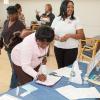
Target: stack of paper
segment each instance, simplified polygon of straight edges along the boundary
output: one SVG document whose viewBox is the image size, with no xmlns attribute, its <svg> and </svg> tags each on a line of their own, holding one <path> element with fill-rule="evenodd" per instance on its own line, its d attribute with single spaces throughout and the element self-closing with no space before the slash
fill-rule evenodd
<svg viewBox="0 0 100 100">
<path fill-rule="evenodd" d="M 100 98 L 100 94 L 95 87 L 83 88 L 77 88 L 70 85 L 56 89 L 61 95 L 69 99 L 70 100 L 75 99 L 79 99 L 92 98 Z"/>
<path fill-rule="evenodd" d="M 23 100 L 16 97 L 12 96 L 8 94 L 5 94 L 1 96 L 0 99 L 1 100 Z"/>
<path fill-rule="evenodd" d="M 36 81 L 36 83 L 48 86 L 51 86 L 57 83 L 61 78 L 62 77 L 53 76 L 51 75 L 47 75 L 47 80 L 44 82 L 38 81 L 40 80 Z"/>
</svg>

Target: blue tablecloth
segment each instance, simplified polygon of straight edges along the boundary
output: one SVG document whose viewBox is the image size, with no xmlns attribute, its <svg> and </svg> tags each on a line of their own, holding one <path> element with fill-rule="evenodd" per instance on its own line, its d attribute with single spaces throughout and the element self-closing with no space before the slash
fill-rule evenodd
<svg viewBox="0 0 100 100">
<path fill-rule="evenodd" d="M 19 98 L 21 98 L 23 100 L 68 100 L 68 99 L 59 94 L 56 90 L 55 92 L 55 89 L 71 84 L 69 85 L 72 85 L 76 87 L 88 87 L 95 86 L 99 92 L 100 92 L 100 86 L 96 86 L 97 85 L 91 84 L 92 83 L 80 85 L 73 83 L 70 82 L 70 84 L 67 80 L 67 78 L 63 77 L 62 77 L 60 81 L 55 84 L 55 85 L 51 87 L 47 87 L 42 85 L 40 85 L 36 83 L 35 82 L 35 81 L 30 82 L 29 84 L 31 84 L 36 87 L 38 88 L 38 90 L 32 93 L 31 93 L 28 95 L 24 97 L 23 98 L 19 96 Z M 87 65 L 84 63 L 79 63 L 81 71 L 82 70 L 83 70 L 82 77 L 85 75 L 86 71 L 86 69 Z M 7 92 L 7 93 L 11 95 L 16 96 L 16 89 L 14 89 Z M 20 90 L 19 94 L 25 91 L 25 89 L 24 91 L 21 87 Z M 96 100 L 98 99 L 79 99 L 82 100 Z M 71 67 L 70 65 L 69 67 Z M 100 100 L 99 98 L 98 100 L 99 100 Z"/>
</svg>

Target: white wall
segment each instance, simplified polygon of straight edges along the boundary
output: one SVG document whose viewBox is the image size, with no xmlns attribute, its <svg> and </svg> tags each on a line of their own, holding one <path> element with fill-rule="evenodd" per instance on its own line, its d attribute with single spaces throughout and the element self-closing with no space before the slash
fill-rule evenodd
<svg viewBox="0 0 100 100">
<path fill-rule="evenodd" d="M 100 12 L 99 14 L 100 10 L 99 12 L 100 8 L 100 0 L 74 0 L 75 2 L 75 12 L 76 16 L 78 16 L 80 18 L 81 22 L 83 25 L 86 36 L 91 37 L 96 35 L 100 35 Z M 44 9 L 44 5 L 47 3 L 51 3 L 53 7 L 53 13 L 54 11 L 55 15 L 58 15 L 59 13 L 59 7 L 61 3 L 62 0 L 10 0 L 10 5 L 12 5 L 16 3 L 20 3 L 22 6 L 24 15 L 25 15 L 26 20 L 26 24 L 29 26 L 31 21 L 34 20 L 35 20 L 35 11 L 36 9 L 42 13 L 43 13 Z M 0 18 L 1 20 L 0 25 L 1 27 L 3 23 L 6 18 L 6 10 L 5 10 L 8 5 L 4 5 L 3 2 L 3 0 L 0 0 Z"/>
<path fill-rule="evenodd" d="M 22 6 L 23 12 L 25 16 L 26 20 L 26 24 L 29 25 L 31 24 L 29 23 L 33 20 L 35 20 L 35 10 L 38 9 L 36 10 L 40 11 L 40 13 L 43 13 L 44 11 L 45 4 L 48 3 L 52 4 L 54 10 L 52 11 L 57 15 L 59 11 L 59 5 L 61 4 L 61 0 L 10 0 L 10 5 L 12 5 L 16 3 L 20 3 Z M 3 2 L 3 0 L 0 0 L 0 7 L 1 5 L 2 9 L 0 9 L 1 14 L 0 15 L 0 19 L 2 19 L 1 25 L 4 20 L 5 20 L 6 16 L 6 11 L 5 10 L 8 5 L 4 5 Z M 1 16 L 2 15 L 4 16 Z"/>
<path fill-rule="evenodd" d="M 75 8 L 76 12 L 76 16 L 77 14 L 78 16 L 81 20 L 82 24 L 83 24 L 86 35 L 86 36 L 91 37 L 96 35 L 100 35 L 100 12 L 99 14 L 100 10 L 100 0 L 74 0 L 76 1 L 75 6 L 76 10 Z"/>
</svg>

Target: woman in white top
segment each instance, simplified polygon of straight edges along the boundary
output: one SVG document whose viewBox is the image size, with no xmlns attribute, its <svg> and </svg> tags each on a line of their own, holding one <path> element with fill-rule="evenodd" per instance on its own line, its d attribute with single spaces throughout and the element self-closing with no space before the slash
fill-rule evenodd
<svg viewBox="0 0 100 100">
<path fill-rule="evenodd" d="M 78 51 L 78 47 L 79 41 L 77 40 L 84 38 L 84 34 L 82 26 L 80 24 L 79 20 L 75 17 L 74 16 L 74 5 L 73 1 L 69 0 L 64 0 L 66 1 L 63 1 L 60 8 L 60 12 L 59 16 L 55 18 L 51 26 L 54 29 L 56 37 L 55 35 L 55 37 L 54 50 L 58 66 L 58 68 L 64 67 L 72 64 L 76 59 Z"/>
</svg>

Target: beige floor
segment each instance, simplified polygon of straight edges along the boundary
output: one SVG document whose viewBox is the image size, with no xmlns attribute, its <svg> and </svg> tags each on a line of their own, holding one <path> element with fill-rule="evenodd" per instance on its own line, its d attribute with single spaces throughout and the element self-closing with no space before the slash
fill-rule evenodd
<svg viewBox="0 0 100 100">
<path fill-rule="evenodd" d="M 9 86 L 10 79 L 11 75 L 11 70 L 9 62 L 7 56 L 6 52 L 3 50 L 2 51 L 2 55 L 0 55 L 0 93 L 3 92 L 7 91 Z"/>
<path fill-rule="evenodd" d="M 6 92 L 9 88 L 10 81 L 11 77 L 11 69 L 10 64 L 6 53 L 3 49 L 2 51 L 2 54 L 0 56 L 0 93 Z M 48 58 L 48 63 L 47 64 L 49 71 L 51 71 L 57 69 L 57 65 L 55 59 L 53 49 L 53 48 L 51 45 L 50 56 Z"/>
</svg>

